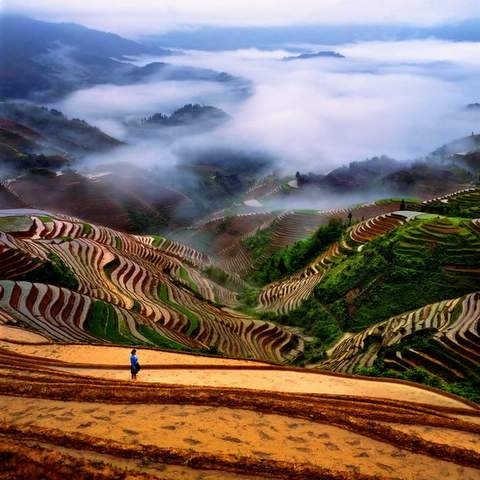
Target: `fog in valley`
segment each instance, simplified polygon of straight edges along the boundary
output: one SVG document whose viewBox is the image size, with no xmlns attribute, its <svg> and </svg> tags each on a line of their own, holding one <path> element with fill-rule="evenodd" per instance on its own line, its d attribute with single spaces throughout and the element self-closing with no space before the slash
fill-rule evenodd
<svg viewBox="0 0 480 480">
<path fill-rule="evenodd" d="M 410 160 L 422 157 L 446 142 L 469 134 L 480 119 L 479 111 L 466 111 L 467 104 L 479 101 L 476 77 L 480 70 L 480 46 L 476 43 L 458 43 L 432 40 L 393 42 L 367 42 L 334 46 L 334 50 L 346 58 L 316 58 L 287 61 L 282 59 L 303 52 L 316 52 L 333 49 L 320 45 L 288 45 L 284 48 L 268 51 L 255 49 L 217 52 L 197 51 L 179 51 L 172 56 L 157 58 L 133 58 L 132 63 L 142 66 L 154 61 L 165 61 L 175 65 L 207 68 L 225 72 L 240 78 L 242 82 L 251 84 L 246 94 L 239 95 L 235 84 L 207 81 L 175 81 L 152 77 L 148 83 L 124 86 L 102 85 L 78 91 L 51 105 L 71 117 L 82 118 L 125 142 L 129 145 L 108 158 L 109 163 L 117 159 L 143 165 L 172 166 L 183 152 L 193 149 L 227 148 L 263 152 L 275 159 L 275 166 L 288 175 L 296 171 L 324 173 L 336 167 L 382 154 L 401 160 Z M 188 103 L 215 106 L 225 111 L 232 119 L 213 129 L 159 129 L 139 137 L 128 127 L 129 123 L 158 113 L 169 114 Z"/>
<path fill-rule="evenodd" d="M 273 173 L 272 192 L 289 182 L 294 189 L 297 171 L 302 185 L 283 204 L 273 203 L 269 208 L 327 207 L 408 191 L 404 178 L 385 179 L 393 171 L 382 167 L 395 161 L 409 163 L 422 160 L 440 146 L 477 132 L 480 116 L 477 80 L 480 69 L 480 43 L 476 27 L 480 13 L 477 1 L 444 2 L 391 0 L 388 10 L 373 0 L 328 2 L 299 0 L 293 9 L 291 2 L 264 0 L 253 5 L 232 1 L 225 5 L 213 0 L 198 3 L 190 0 L 155 2 L 149 0 L 106 2 L 88 6 L 74 0 L 65 6 L 56 0 L 6 2 L 6 10 L 54 23 L 31 26 L 58 32 L 30 59 L 45 86 L 27 83 L 22 89 L 40 104 L 64 113 L 68 118 L 84 120 L 124 143 L 105 140 L 113 148 L 87 148 L 74 159 L 74 168 L 86 176 L 115 170 L 127 177 L 135 176 L 128 164 L 145 169 L 140 173 L 157 185 L 175 190 L 210 212 L 232 202 L 238 205 L 256 195 L 248 192 L 252 185 Z M 358 172 L 346 171 L 322 184 L 320 177 L 340 167 L 380 156 L 380 163 L 371 167 L 369 183 Z M 22 42 L 22 35 L 12 30 L 12 49 Z M 14 95 L 21 86 L 9 83 Z M 195 194 L 203 189 L 205 199 Z M 103 30 L 94 32 L 84 27 Z"/>
</svg>

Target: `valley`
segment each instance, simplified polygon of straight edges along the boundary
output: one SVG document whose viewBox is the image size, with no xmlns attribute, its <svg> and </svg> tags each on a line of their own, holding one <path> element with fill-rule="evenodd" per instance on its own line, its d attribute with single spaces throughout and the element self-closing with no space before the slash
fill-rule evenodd
<svg viewBox="0 0 480 480">
<path fill-rule="evenodd" d="M 0 14 L 2 68 L 0 80 L 0 479 L 169 480 L 378 480 L 477 479 L 480 471 L 480 144 L 476 90 L 478 59 L 471 54 L 476 44 L 411 38 L 388 41 L 373 28 L 371 41 L 329 43 L 344 30 L 307 27 L 225 28 L 232 32 L 258 32 L 259 38 L 228 38 L 204 51 L 182 45 L 196 37 L 196 30 L 161 35 L 141 30 L 131 39 L 82 25 L 29 18 L 17 7 Z M 199 43 L 209 30 L 222 37 L 223 28 L 198 27 Z M 137 378 L 129 366 L 135 348 L 141 367 Z M 294 35 L 288 43 L 275 44 L 270 33 Z M 301 43 L 322 34 L 325 43 Z M 245 44 L 248 48 L 229 51 L 228 44 Z M 370 27 L 351 28 L 362 37 Z"/>
</svg>

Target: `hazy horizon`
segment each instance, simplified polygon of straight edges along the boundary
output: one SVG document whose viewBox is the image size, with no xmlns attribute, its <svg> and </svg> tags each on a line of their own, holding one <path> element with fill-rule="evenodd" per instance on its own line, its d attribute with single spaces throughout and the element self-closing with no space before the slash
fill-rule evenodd
<svg viewBox="0 0 480 480">
<path fill-rule="evenodd" d="M 432 0 L 389 0 L 388 5 L 378 0 L 298 0 L 293 4 L 288 0 L 259 0 L 252 4 L 234 0 L 223 2 L 219 0 L 164 0 L 160 2 L 153 0 L 121 0 L 97 2 L 49 0 L 3 0 L 3 11 L 27 15 L 42 20 L 54 22 L 75 22 L 90 27 L 131 37 L 206 26 L 232 27 L 251 26 L 326 25 L 371 24 L 378 25 L 399 24 L 425 27 L 458 22 L 474 18 L 480 19 L 480 3 L 475 0 L 461 0 L 440 2 Z"/>
</svg>

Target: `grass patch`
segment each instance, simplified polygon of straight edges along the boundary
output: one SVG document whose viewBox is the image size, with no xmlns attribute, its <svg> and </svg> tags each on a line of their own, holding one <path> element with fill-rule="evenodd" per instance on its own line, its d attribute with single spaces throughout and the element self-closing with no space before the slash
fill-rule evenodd
<svg viewBox="0 0 480 480">
<path fill-rule="evenodd" d="M 178 312 L 184 315 L 190 322 L 189 328 L 186 333 L 187 335 L 191 335 L 197 330 L 199 323 L 199 318 L 192 312 L 185 307 L 169 299 L 168 294 L 167 286 L 161 283 L 158 287 L 157 292 L 158 297 L 162 302 L 171 307 Z"/>
<path fill-rule="evenodd" d="M 478 218 L 480 215 L 480 210 L 479 206 L 480 202 L 480 188 L 470 192 L 466 192 L 449 198 L 447 203 L 440 201 L 441 200 L 434 201 L 422 206 L 421 210 L 425 212 L 434 213 L 442 215 L 446 215 L 451 217 L 474 218 Z"/>
<path fill-rule="evenodd" d="M 198 293 L 198 288 L 196 284 L 192 281 L 189 275 L 187 270 L 183 267 L 181 267 L 180 270 L 180 278 L 185 281 L 189 288 L 191 290 L 196 293 Z"/>
<path fill-rule="evenodd" d="M 203 274 L 208 278 L 214 282 L 231 290 L 236 291 L 238 287 L 231 280 L 230 276 L 226 272 L 220 268 L 212 265 L 211 265 L 203 269 Z"/>
<path fill-rule="evenodd" d="M 151 235 L 151 236 L 153 239 L 152 246 L 156 247 L 158 248 L 165 240 L 165 238 L 161 236 L 157 235 Z"/>
<path fill-rule="evenodd" d="M 48 253 L 48 261 L 39 264 L 37 268 L 21 276 L 16 278 L 16 280 L 21 281 L 35 282 L 53 285 L 66 288 L 74 291 L 78 289 L 79 283 L 74 273 L 69 266 L 66 265 L 59 256 L 53 253 Z"/>
<path fill-rule="evenodd" d="M 172 350 L 181 351 L 191 351 L 193 350 L 173 341 L 166 337 L 156 330 L 146 325 L 139 325 L 138 329 L 142 335 L 152 342 L 156 347 Z"/>
<path fill-rule="evenodd" d="M 131 311 L 132 311 L 136 313 L 140 313 L 142 305 L 141 304 L 138 300 L 134 299 L 133 301 L 133 305 L 131 309 Z"/>
<path fill-rule="evenodd" d="M 262 230 L 258 230 L 254 235 L 243 240 L 244 246 L 250 251 L 251 257 L 257 259 L 263 256 L 265 251 L 269 248 L 271 243 L 272 227 L 269 227 Z M 261 265 L 258 269 L 261 270 Z"/>
<path fill-rule="evenodd" d="M 131 334 L 127 325 L 123 322 L 119 322 L 116 311 L 112 305 L 99 300 L 93 300 L 87 315 L 85 326 L 86 330 L 98 337 L 119 344 L 129 344 L 138 343 L 138 339 Z"/>
<path fill-rule="evenodd" d="M 87 223 L 83 223 L 82 226 L 83 227 L 82 231 L 83 235 L 90 235 L 92 232 L 92 227 L 91 225 Z"/>
<path fill-rule="evenodd" d="M 296 310 L 270 319 L 280 323 L 300 327 L 307 335 L 317 338 L 326 349 L 345 331 L 360 331 L 373 324 L 399 314 L 450 298 L 455 298 L 477 290 L 480 283 L 480 272 L 473 269 L 457 270 L 446 268 L 452 265 L 474 267 L 480 264 L 479 234 L 467 228 L 468 220 L 454 218 L 450 220 L 438 219 L 421 220 L 415 219 L 367 243 L 362 250 L 340 258 L 334 263 L 314 290 L 313 295 Z M 443 234 L 439 234 L 433 239 L 426 230 L 425 226 L 444 227 L 454 226 L 454 229 L 446 228 Z"/>
<path fill-rule="evenodd" d="M 168 290 L 166 285 L 164 284 L 159 284 L 158 287 L 157 292 L 159 299 L 163 301 L 163 302 L 167 302 L 169 301 Z"/>
<path fill-rule="evenodd" d="M 325 250 L 333 243 L 341 238 L 345 228 L 341 220 L 334 218 L 329 221 L 327 225 L 319 227 L 315 233 L 305 240 L 299 241 L 294 244 L 276 252 L 257 264 L 255 272 L 248 279 L 256 285 L 261 286 L 290 275 L 303 268 Z M 243 242 L 250 250 L 253 258 L 260 258 L 270 242 L 270 232 L 263 231 Z"/>
<path fill-rule="evenodd" d="M 32 225 L 32 221 L 29 217 L 23 216 L 9 216 L 7 217 L 0 217 L 0 230 L 6 232 L 12 232 L 23 231 L 27 230 Z"/>
</svg>

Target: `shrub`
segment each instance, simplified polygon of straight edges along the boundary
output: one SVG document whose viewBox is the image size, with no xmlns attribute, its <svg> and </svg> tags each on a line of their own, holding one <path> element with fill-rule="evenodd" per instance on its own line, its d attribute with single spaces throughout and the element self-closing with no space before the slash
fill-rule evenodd
<svg viewBox="0 0 480 480">
<path fill-rule="evenodd" d="M 255 271 L 248 279 L 258 285 L 264 285 L 284 277 L 292 274 L 305 266 L 328 248 L 331 244 L 340 239 L 344 229 L 341 220 L 334 218 L 329 220 L 328 224 L 320 227 L 317 230 L 312 236 L 305 240 L 299 241 L 271 255 L 267 258 L 256 265 Z M 260 258 L 270 241 L 271 232 L 267 229 L 258 233 L 254 236 L 244 241 L 244 244 L 251 250 L 253 258 Z"/>
<path fill-rule="evenodd" d="M 16 280 L 49 284 L 70 289 L 71 290 L 77 290 L 79 285 L 77 278 L 71 269 L 63 262 L 59 256 L 53 253 L 48 253 L 48 261 L 41 263 L 39 267 L 21 276 L 16 278 Z"/>
</svg>

